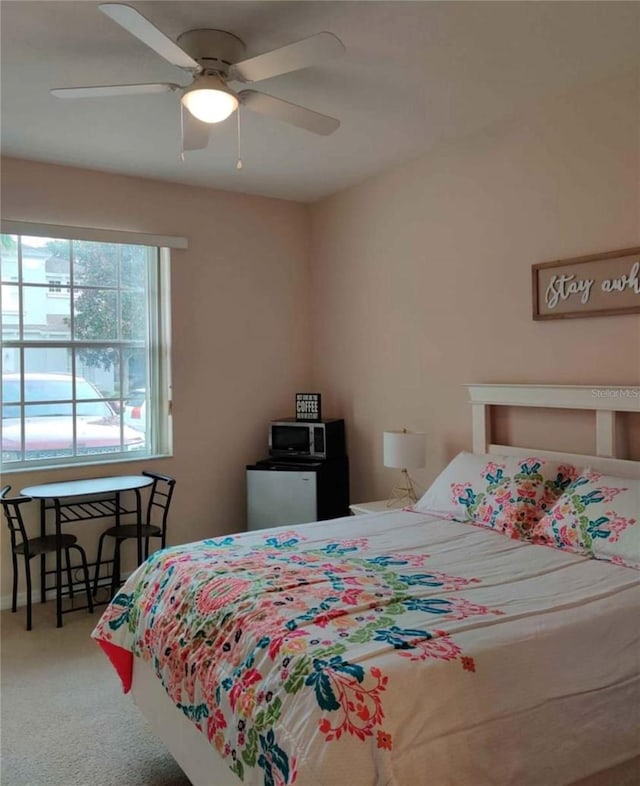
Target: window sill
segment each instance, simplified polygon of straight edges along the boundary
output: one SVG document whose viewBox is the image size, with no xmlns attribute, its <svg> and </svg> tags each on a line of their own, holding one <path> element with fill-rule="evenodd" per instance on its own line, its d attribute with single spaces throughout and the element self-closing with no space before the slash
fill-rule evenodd
<svg viewBox="0 0 640 786">
<path fill-rule="evenodd" d="M 88 461 L 82 461 L 65 464 L 53 464 L 23 465 L 19 467 L 15 467 L 7 468 L 4 464 L 1 468 L 2 476 L 24 474 L 34 472 L 54 472 L 72 470 L 79 468 L 91 466 L 113 466 L 122 464 L 137 463 L 172 457 L 174 453 L 167 452 L 163 453 L 156 453 L 149 455 L 125 457 L 119 457 L 112 460 Z"/>
</svg>

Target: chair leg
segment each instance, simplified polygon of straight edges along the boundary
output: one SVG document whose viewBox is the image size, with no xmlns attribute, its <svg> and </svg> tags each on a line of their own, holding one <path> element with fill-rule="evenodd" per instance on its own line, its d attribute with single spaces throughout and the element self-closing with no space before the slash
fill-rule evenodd
<svg viewBox="0 0 640 786">
<path fill-rule="evenodd" d="M 40 601 L 43 605 L 46 601 L 46 577 L 45 573 L 46 569 L 46 555 L 44 552 L 40 557 L 40 594 L 41 596 Z"/>
<path fill-rule="evenodd" d="M 149 537 L 145 537 L 145 543 L 144 556 L 145 560 L 148 559 L 149 555 L 149 544 L 150 540 Z"/>
<path fill-rule="evenodd" d="M 111 599 L 112 601 L 118 591 L 120 580 L 120 551 L 121 541 L 119 538 L 115 538 L 115 542 L 113 564 L 111 588 Z"/>
<path fill-rule="evenodd" d="M 69 591 L 69 596 L 72 600 L 74 596 L 73 583 L 73 579 L 71 565 L 70 548 L 65 548 L 66 569 Z"/>
<path fill-rule="evenodd" d="M 79 552 L 81 560 L 84 577 L 85 588 L 87 596 L 87 601 L 89 613 L 93 614 L 94 610 L 91 589 L 91 585 L 87 560 L 86 553 L 82 547 L 75 545 L 72 547 Z"/>
<path fill-rule="evenodd" d="M 99 539 L 97 555 L 93 587 L 93 597 L 95 597 L 97 593 L 100 574 L 102 553 L 104 539 L 106 534 L 104 532 Z"/>
<path fill-rule="evenodd" d="M 32 630 L 32 593 L 31 582 L 30 561 L 27 555 L 25 553 L 26 586 L 27 584 L 27 631 Z"/>
<path fill-rule="evenodd" d="M 15 552 L 12 551 L 13 574 L 12 593 L 12 611 L 14 614 L 17 610 L 17 598 L 18 576 L 18 563 L 17 558 Z"/>
</svg>

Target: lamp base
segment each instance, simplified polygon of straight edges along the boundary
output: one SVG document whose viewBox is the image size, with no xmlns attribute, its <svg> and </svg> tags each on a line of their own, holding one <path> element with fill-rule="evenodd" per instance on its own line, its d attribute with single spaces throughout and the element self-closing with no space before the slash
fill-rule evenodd
<svg viewBox="0 0 640 786">
<path fill-rule="evenodd" d="M 417 501 L 417 496 L 411 479 L 407 469 L 402 469 L 401 472 L 402 477 L 400 483 L 393 487 L 389 498 L 386 504 L 387 508 L 396 507 L 400 507 L 401 502 L 407 505 L 414 505 Z"/>
</svg>

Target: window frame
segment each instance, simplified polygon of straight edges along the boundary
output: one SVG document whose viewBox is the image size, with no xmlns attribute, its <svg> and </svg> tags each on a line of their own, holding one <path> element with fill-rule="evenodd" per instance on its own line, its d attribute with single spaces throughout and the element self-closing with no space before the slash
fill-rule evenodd
<svg viewBox="0 0 640 786">
<path fill-rule="evenodd" d="M 154 272 L 147 277 L 147 293 L 149 317 L 145 347 L 149 366 L 147 386 L 157 394 L 152 398 L 147 391 L 146 408 L 146 445 L 144 450 L 128 451 L 123 443 L 120 451 L 69 456 L 60 456 L 4 462 L 0 454 L 0 464 L 3 474 L 59 469 L 77 466 L 105 465 L 144 460 L 173 455 L 173 427 L 172 416 L 170 256 L 171 248 L 187 248 L 185 238 L 115 231 L 2 220 L 0 228 L 1 234 L 61 239 L 70 241 L 87 240 L 98 242 L 151 246 L 155 249 Z M 23 350 L 37 347 L 62 348 L 71 352 L 71 377 L 76 378 L 75 355 L 84 346 L 96 346 L 96 342 L 86 342 L 74 339 L 73 334 L 67 339 L 55 339 L 38 341 L 26 340 L 20 328 L 18 340 L 3 340 L 3 346 L 20 350 L 21 360 L 19 372 L 21 389 L 22 443 L 24 447 L 25 407 L 32 403 L 25 400 Z M 119 397 L 107 396 L 103 400 L 120 405 L 119 412 L 121 440 L 125 435 L 124 404 L 128 394 L 124 394 L 120 383 Z M 18 284 L 19 320 L 21 327 L 24 316 L 23 287 L 30 283 L 23 281 L 21 271 L 16 282 L 5 279 L 2 284 Z M 76 423 L 74 418 L 73 429 L 74 451 L 79 450 L 76 444 Z M 79 399 L 75 398 L 75 380 L 73 386 L 73 413 Z M 105 340 L 105 344 L 114 345 L 114 340 Z M 41 285 L 48 292 L 48 281 Z M 4 354 L 0 362 L 4 373 Z"/>
</svg>

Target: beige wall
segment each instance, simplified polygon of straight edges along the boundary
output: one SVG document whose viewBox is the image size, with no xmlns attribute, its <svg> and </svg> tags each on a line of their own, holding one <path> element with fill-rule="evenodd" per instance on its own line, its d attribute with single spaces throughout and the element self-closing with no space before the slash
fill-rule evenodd
<svg viewBox="0 0 640 786">
<path fill-rule="evenodd" d="M 531 264 L 543 261 L 640 245 L 639 78 L 636 73 L 563 96 L 480 136 L 444 145 L 423 157 L 322 202 L 312 208 L 312 291 L 314 382 L 325 394 L 325 410 L 347 418 L 353 502 L 386 497 L 395 475 L 381 466 L 381 431 L 403 427 L 428 433 L 428 468 L 415 474 L 424 486 L 459 449 L 470 449 L 470 414 L 463 385 L 468 382 L 521 382 L 595 384 L 640 384 L 640 319 L 637 315 L 533 323 L 531 316 Z M 589 440 L 564 427 L 556 418 L 544 433 L 529 428 L 530 440 L 565 450 L 589 448 Z"/>
<path fill-rule="evenodd" d="M 15 491 L 34 483 L 152 469 L 173 474 L 178 480 L 170 521 L 170 541 L 186 542 L 243 528 L 245 520 L 245 465 L 266 455 L 267 421 L 293 412 L 295 392 L 310 386 L 309 331 L 308 207 L 288 202 L 16 160 L 2 160 L 2 216 L 7 218 L 185 236 L 189 241 L 189 250 L 172 252 L 173 393 L 175 455 L 169 459 L 95 467 L 4 475 L 2 483 L 10 483 Z M 2 523 L 2 597 L 11 593 L 11 571 L 7 527 Z M 106 526 L 103 521 L 82 526 L 83 539 L 94 554 L 96 534 Z"/>
</svg>

